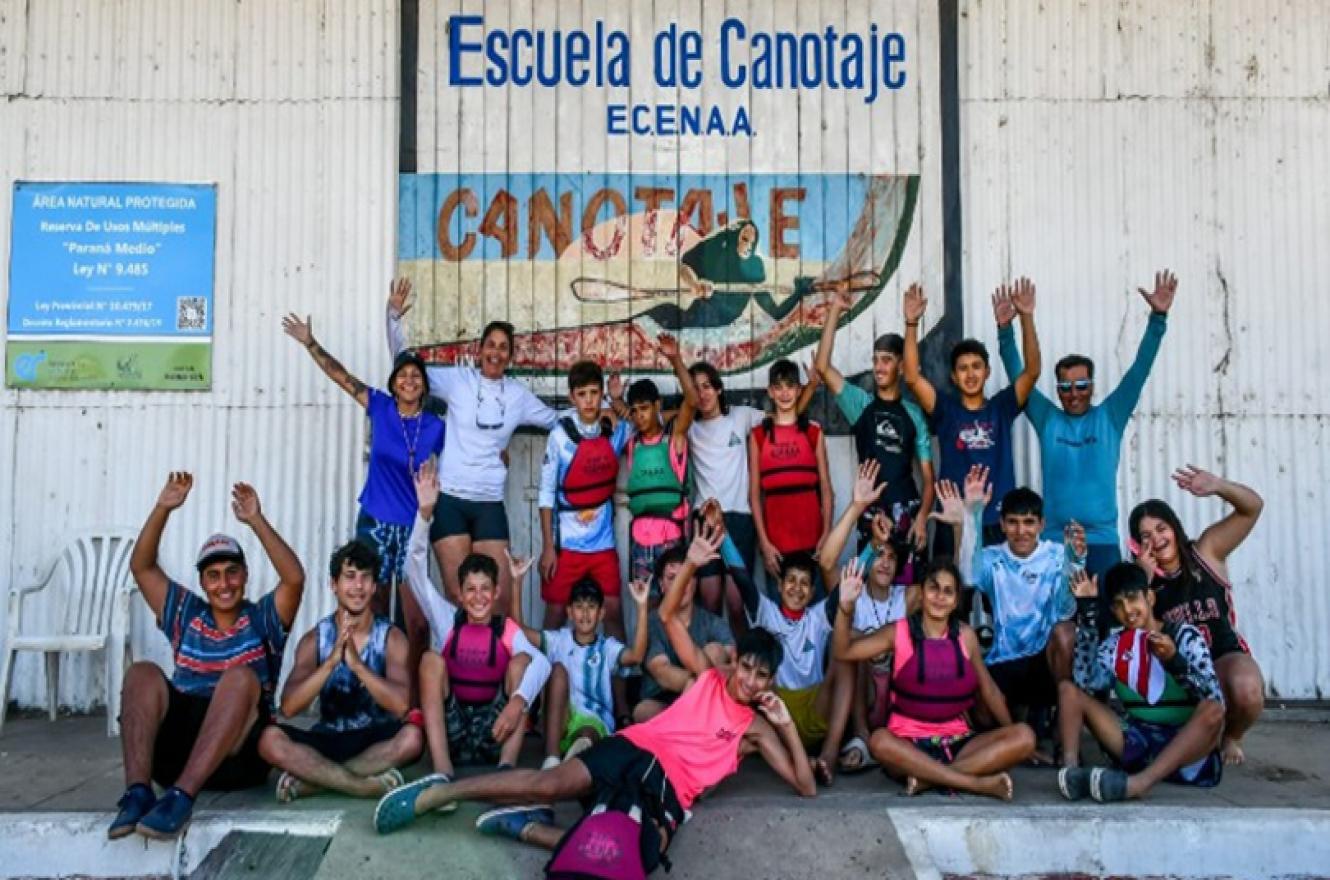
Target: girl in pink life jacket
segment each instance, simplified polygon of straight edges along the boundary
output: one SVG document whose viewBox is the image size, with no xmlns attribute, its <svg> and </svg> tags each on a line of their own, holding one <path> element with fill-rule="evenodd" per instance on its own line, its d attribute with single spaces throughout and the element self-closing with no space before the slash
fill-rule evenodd
<svg viewBox="0 0 1330 880">
<path fill-rule="evenodd" d="M 855 558 L 844 568 L 838 590 L 841 608 L 833 630 L 833 653 L 838 661 L 861 661 L 893 651 L 893 713 L 886 727 L 873 732 L 869 746 L 872 756 L 891 774 L 905 779 L 907 794 L 914 794 L 936 785 L 1007 800 L 1013 797 L 1013 783 L 1006 770 L 1026 759 L 1035 750 L 1034 732 L 1025 724 L 1013 724 L 1004 699 L 985 668 L 975 634 L 969 626 L 952 620 L 959 599 L 960 577 L 953 563 L 944 561 L 931 564 L 922 581 L 922 610 L 860 638 L 851 638 L 851 623 L 855 602 L 864 585 L 863 564 Z M 966 713 L 980 699 L 1000 724 L 997 729 L 977 734 L 972 730 Z"/>
<path fill-rule="evenodd" d="M 524 714 L 549 678 L 550 664 L 510 618 L 499 614 L 495 604 L 499 572 L 494 559 L 474 552 L 464 559 L 457 574 L 461 589 L 461 607 L 455 606 L 430 582 L 428 571 L 429 525 L 439 493 L 434 462 L 430 459 L 414 478 L 419 506 L 410 541 L 406 570 L 407 582 L 430 623 L 431 649 L 421 660 L 421 700 L 427 744 L 435 772 L 412 784 L 425 787 L 452 779 L 455 759 L 460 764 L 491 763 L 515 765 L 525 732 Z"/>
</svg>

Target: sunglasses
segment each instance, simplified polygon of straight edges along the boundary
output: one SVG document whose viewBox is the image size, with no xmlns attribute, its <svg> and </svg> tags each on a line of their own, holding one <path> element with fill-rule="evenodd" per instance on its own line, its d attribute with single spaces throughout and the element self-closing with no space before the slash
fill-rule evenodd
<svg viewBox="0 0 1330 880">
<path fill-rule="evenodd" d="M 1058 381 L 1055 386 L 1059 392 L 1066 393 L 1073 390 L 1080 391 L 1085 391 L 1090 389 L 1093 385 L 1093 381 L 1088 379 L 1083 379 L 1072 381 Z"/>
</svg>

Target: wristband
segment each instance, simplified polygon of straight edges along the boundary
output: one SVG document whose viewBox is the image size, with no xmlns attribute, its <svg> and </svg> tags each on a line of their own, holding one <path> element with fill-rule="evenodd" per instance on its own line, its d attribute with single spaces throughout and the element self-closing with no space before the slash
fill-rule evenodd
<svg viewBox="0 0 1330 880">
<path fill-rule="evenodd" d="M 906 327 L 915 327 L 919 325 L 920 321 L 906 321 L 905 324 Z"/>
</svg>

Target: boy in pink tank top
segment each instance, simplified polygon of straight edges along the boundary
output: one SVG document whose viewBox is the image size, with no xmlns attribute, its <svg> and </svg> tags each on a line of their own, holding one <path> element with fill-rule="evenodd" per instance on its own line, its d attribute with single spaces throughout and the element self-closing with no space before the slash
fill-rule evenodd
<svg viewBox="0 0 1330 880">
<path fill-rule="evenodd" d="M 645 816 L 663 854 L 697 796 L 736 771 L 743 756 L 757 752 L 801 796 L 816 795 L 816 782 L 790 715 L 771 687 L 783 650 L 772 634 L 757 628 L 738 641 L 736 666 L 727 669 L 713 668 L 702 648 L 694 643 L 677 615 L 685 583 L 675 578 L 658 610 L 671 645 L 695 681 L 675 703 L 648 722 L 631 726 L 549 771 L 517 770 L 479 776 L 421 790 L 405 786 L 383 797 L 375 811 L 375 827 L 381 834 L 409 826 L 417 816 L 467 800 L 487 800 L 507 804 L 542 804 L 504 807 L 485 813 L 476 822 L 482 833 L 499 834 L 552 850 L 564 833 L 553 824 L 551 802 L 589 798 L 602 802 L 628 782 L 635 786 Z M 689 560 L 700 567 L 715 559 L 719 536 L 706 528 L 689 547 Z"/>
</svg>

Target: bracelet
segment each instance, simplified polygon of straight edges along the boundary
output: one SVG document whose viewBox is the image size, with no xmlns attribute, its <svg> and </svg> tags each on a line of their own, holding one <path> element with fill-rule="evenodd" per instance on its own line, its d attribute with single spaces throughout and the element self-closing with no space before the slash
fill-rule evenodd
<svg viewBox="0 0 1330 880">
<path fill-rule="evenodd" d="M 919 325 L 920 321 L 906 321 L 905 324 L 906 327 L 914 327 Z"/>
</svg>

